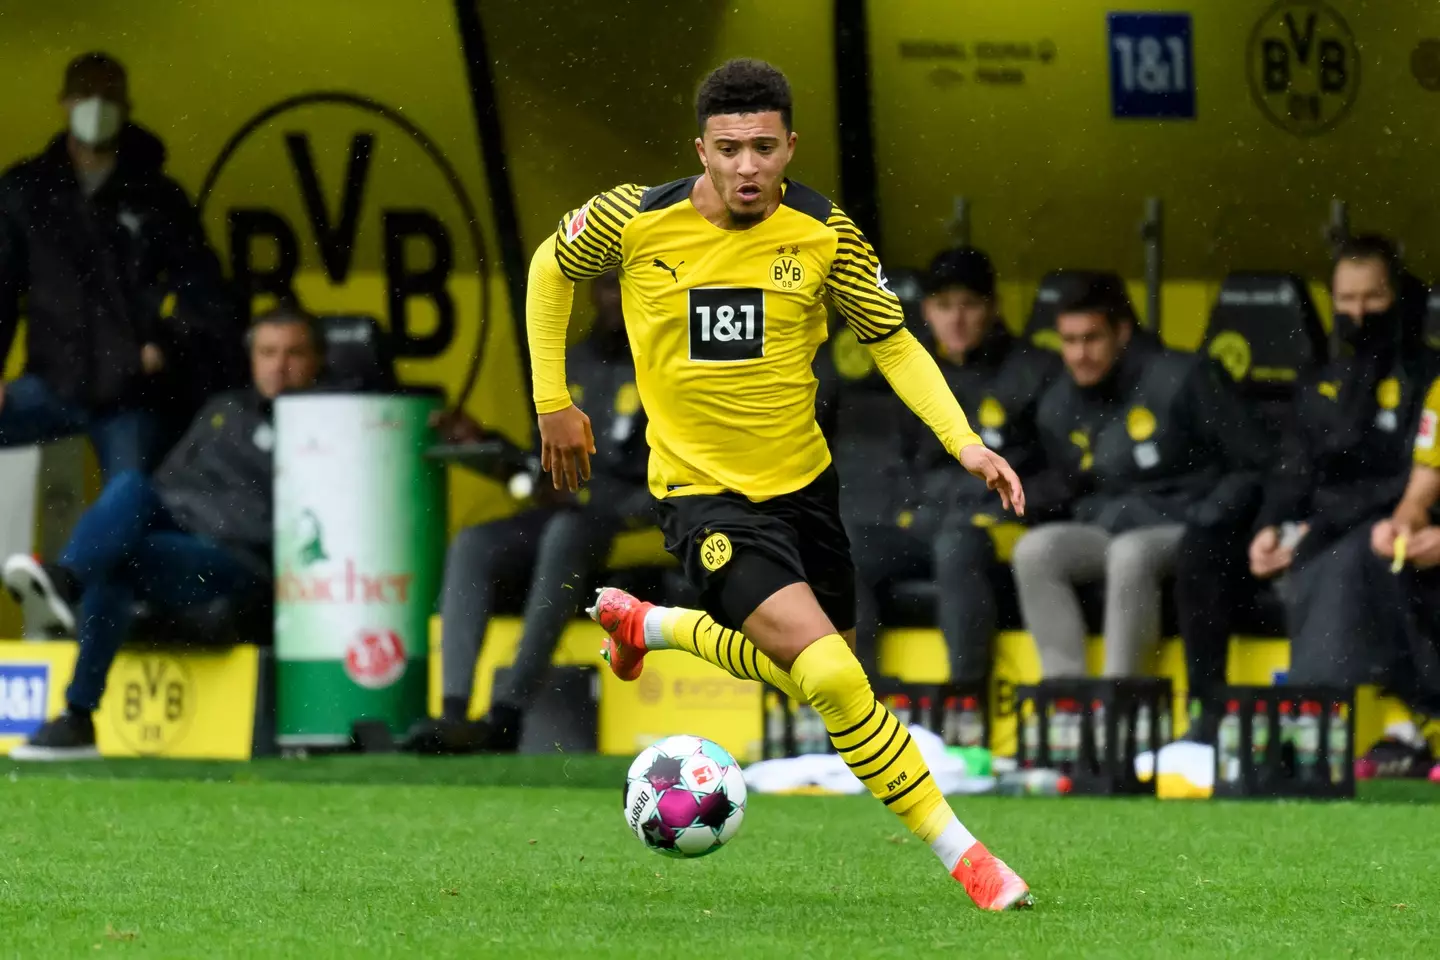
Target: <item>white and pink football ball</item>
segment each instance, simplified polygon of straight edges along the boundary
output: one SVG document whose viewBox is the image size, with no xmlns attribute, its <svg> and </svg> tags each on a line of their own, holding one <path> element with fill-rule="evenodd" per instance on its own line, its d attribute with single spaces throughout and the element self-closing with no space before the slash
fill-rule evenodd
<svg viewBox="0 0 1440 960">
<path fill-rule="evenodd" d="M 719 849 L 737 834 L 743 820 L 747 791 L 741 768 L 729 752 L 713 741 L 690 734 L 667 737 L 642 751 L 632 763 L 627 774 L 623 812 L 628 826 L 648 849 L 664 855 L 682 858 L 702 857 Z"/>
</svg>

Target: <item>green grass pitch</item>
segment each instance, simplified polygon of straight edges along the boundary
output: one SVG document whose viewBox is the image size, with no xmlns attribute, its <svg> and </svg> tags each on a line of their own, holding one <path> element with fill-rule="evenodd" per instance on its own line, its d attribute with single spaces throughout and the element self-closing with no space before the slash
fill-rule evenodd
<svg viewBox="0 0 1440 960">
<path fill-rule="evenodd" d="M 627 831 L 620 813 L 624 760 L 590 757 L 419 759 L 407 757 L 334 757 L 241 765 L 132 762 L 46 767 L 0 764 L 0 957 L 540 957 L 971 957 L 1419 957 L 1440 940 L 1440 787 L 1426 783 L 1369 785 L 1354 803 L 1202 802 L 1096 799 L 956 799 L 966 824 L 1029 880 L 1039 901 L 1035 911 L 982 915 L 885 810 L 868 798 L 752 797 L 741 834 L 727 849 L 697 862 L 672 861 L 647 852 Z"/>
</svg>

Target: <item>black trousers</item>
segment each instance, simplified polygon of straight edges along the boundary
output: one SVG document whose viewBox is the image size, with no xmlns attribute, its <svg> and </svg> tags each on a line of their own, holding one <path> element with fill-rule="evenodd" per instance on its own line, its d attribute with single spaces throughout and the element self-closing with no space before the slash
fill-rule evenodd
<svg viewBox="0 0 1440 960">
<path fill-rule="evenodd" d="M 892 583 L 907 579 L 934 579 L 937 587 L 936 619 L 947 646 L 953 683 L 983 683 L 990 675 L 997 616 L 997 603 L 992 578 L 996 562 L 992 540 L 983 529 L 966 524 L 946 523 L 930 541 L 892 524 L 866 524 L 851 530 L 852 549 L 857 571 L 857 654 L 868 672 L 875 673 L 881 616 L 880 599 Z"/>
</svg>

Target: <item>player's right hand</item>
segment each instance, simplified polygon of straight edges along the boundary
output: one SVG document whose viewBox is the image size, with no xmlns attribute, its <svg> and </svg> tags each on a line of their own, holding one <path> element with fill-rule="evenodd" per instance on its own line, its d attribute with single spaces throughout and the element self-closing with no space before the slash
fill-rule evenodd
<svg viewBox="0 0 1440 960">
<path fill-rule="evenodd" d="M 541 468 L 551 474 L 555 489 L 565 489 L 573 492 L 578 491 L 580 482 L 589 480 L 591 475 L 589 457 L 596 452 L 590 420 L 578 407 L 573 404 L 565 409 L 538 416 L 538 423 L 541 440 Z"/>
</svg>

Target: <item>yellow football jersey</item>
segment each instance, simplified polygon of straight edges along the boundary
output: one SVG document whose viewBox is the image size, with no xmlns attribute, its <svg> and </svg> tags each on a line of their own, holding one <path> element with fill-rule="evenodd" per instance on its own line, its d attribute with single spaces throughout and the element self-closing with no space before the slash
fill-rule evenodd
<svg viewBox="0 0 1440 960">
<path fill-rule="evenodd" d="M 1414 445 L 1414 462 L 1427 467 L 1440 469 L 1440 447 L 1437 447 L 1437 429 L 1440 429 L 1440 379 L 1436 379 L 1430 386 L 1424 399 L 1423 407 Z"/>
<path fill-rule="evenodd" d="M 561 219 L 555 245 L 558 264 L 568 278 L 579 281 L 618 267 L 624 313 L 642 402 L 649 418 L 649 485 L 655 497 L 733 491 L 758 501 L 798 490 L 813 481 L 830 463 L 830 453 L 815 420 L 814 354 L 827 335 L 826 293 L 861 343 L 874 343 L 903 328 L 903 314 L 870 245 L 852 221 L 821 194 L 792 181 L 785 182 L 782 202 L 774 214 L 747 229 L 725 230 L 706 220 L 689 200 L 696 176 L 651 188 L 625 184 L 599 195 Z"/>
</svg>

